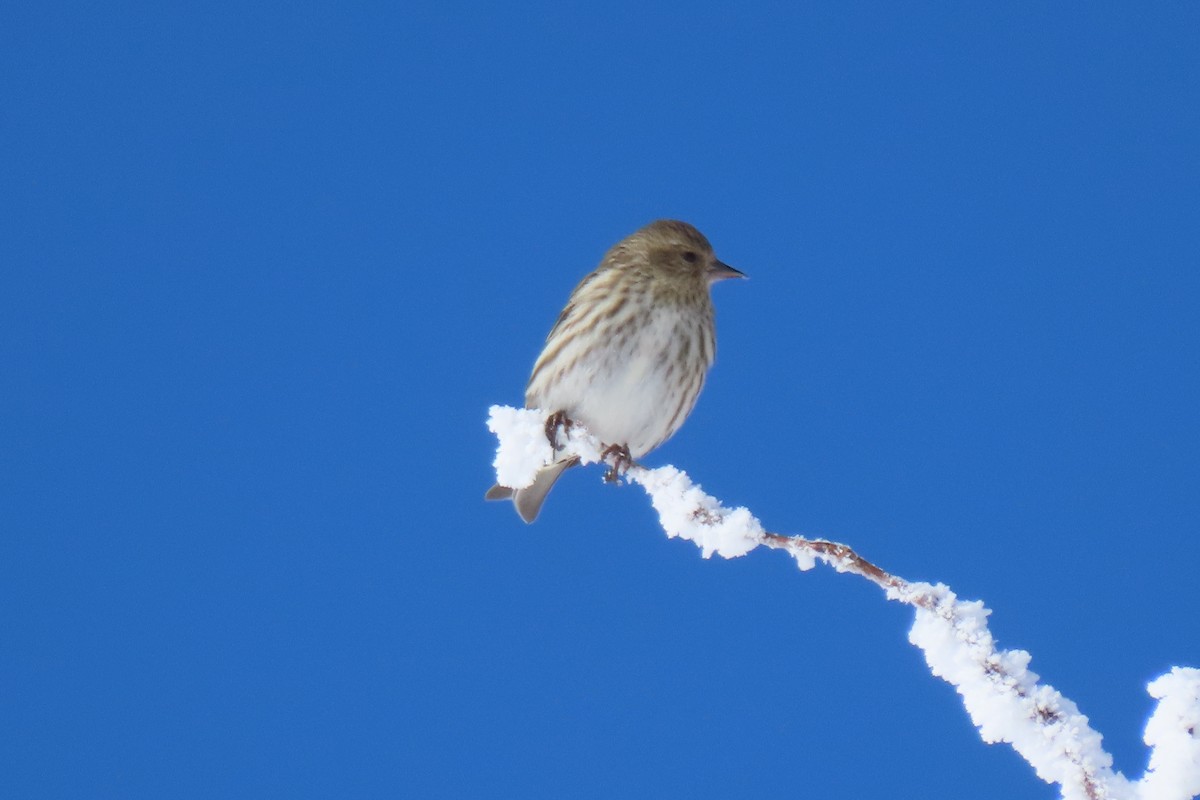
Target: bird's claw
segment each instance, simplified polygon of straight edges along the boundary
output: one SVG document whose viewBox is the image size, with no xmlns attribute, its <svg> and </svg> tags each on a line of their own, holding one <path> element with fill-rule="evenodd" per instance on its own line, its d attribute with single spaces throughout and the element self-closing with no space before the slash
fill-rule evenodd
<svg viewBox="0 0 1200 800">
<path fill-rule="evenodd" d="M 605 482 L 615 483 L 628 469 L 634 462 L 627 445 L 610 445 L 601 453 L 601 460 L 609 464 L 609 469 L 605 475 Z M 570 430 L 574 424 L 564 411 L 556 411 L 547 418 L 545 425 L 545 434 L 554 451 L 559 451 L 560 447 L 560 436 Z"/>
<path fill-rule="evenodd" d="M 610 468 L 606 474 L 604 480 L 609 483 L 615 483 L 628 469 L 634 463 L 627 445 L 610 445 L 602 453 L 601 459 L 610 464 Z"/>
<path fill-rule="evenodd" d="M 559 438 L 560 430 L 564 433 L 568 432 L 573 424 L 572 420 L 566 416 L 565 412 L 560 410 L 553 413 L 547 418 L 545 425 L 545 434 L 553 450 L 556 451 L 560 449 Z"/>
</svg>

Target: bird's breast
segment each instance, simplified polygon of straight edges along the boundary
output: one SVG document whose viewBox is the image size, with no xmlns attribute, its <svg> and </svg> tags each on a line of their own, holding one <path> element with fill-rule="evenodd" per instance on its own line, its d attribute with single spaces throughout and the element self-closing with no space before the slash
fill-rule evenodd
<svg viewBox="0 0 1200 800">
<path fill-rule="evenodd" d="M 592 335 L 576 334 L 571 342 L 547 342 L 547 350 L 556 346 L 555 363 L 537 372 L 527 391 L 527 405 L 549 411 L 563 410 L 607 444 L 627 444 L 634 459 L 654 448 L 677 430 L 695 403 L 714 353 L 711 306 L 706 307 L 707 314 L 688 313 L 684 308 L 669 305 L 650 308 L 639 321 L 636 315 L 612 326 L 607 332 L 592 331 Z"/>
</svg>

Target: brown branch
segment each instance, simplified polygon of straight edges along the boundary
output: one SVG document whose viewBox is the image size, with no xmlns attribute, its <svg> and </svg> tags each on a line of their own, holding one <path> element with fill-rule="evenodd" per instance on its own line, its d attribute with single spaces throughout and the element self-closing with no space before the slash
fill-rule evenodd
<svg viewBox="0 0 1200 800">
<path fill-rule="evenodd" d="M 626 450 L 601 443 L 560 413 L 537 420 L 549 443 L 553 458 L 605 464 L 614 478 L 622 474 L 648 491 L 667 536 L 687 538 L 699 546 L 706 558 L 715 553 L 727 558 L 739 557 L 762 545 L 789 553 L 803 571 L 822 561 L 840 572 L 854 573 L 883 589 L 888 599 L 913 606 L 917 614 L 908 639 L 923 651 L 931 673 L 954 685 L 986 743 L 1007 742 L 1032 766 L 1043 781 L 1060 784 L 1065 798 L 1094 800 L 1123 800 L 1136 796 L 1160 773 L 1176 779 L 1174 772 L 1151 773 L 1136 783 L 1111 769 L 1111 756 L 1102 749 L 1101 738 L 1072 702 L 1027 669 L 1029 653 L 1001 650 L 987 627 L 987 609 L 976 601 L 960 601 L 946 585 L 907 581 L 884 570 L 841 543 L 768 532 L 746 508 L 727 508 L 674 467 L 646 468 L 630 459 Z M 502 439 L 495 464 L 500 479 L 502 472 L 516 481 L 532 481 L 536 467 L 530 464 L 532 440 L 521 439 L 534 429 L 528 414 L 542 414 L 537 410 L 493 406 L 489 427 Z M 1161 701 L 1157 712 L 1176 714 L 1173 706 L 1162 712 L 1169 688 L 1156 695 L 1155 682 L 1150 693 Z M 1191 758 L 1191 740 L 1171 758 Z M 1194 691 L 1189 685 L 1178 691 Z"/>
<path fill-rule="evenodd" d="M 812 540 L 797 536 L 788 536 L 767 532 L 762 535 L 763 544 L 774 549 L 785 550 L 794 556 L 804 553 L 810 554 L 834 566 L 837 571 L 857 574 L 876 584 L 886 591 L 897 593 L 899 601 L 931 610 L 935 607 L 936 601 L 926 592 L 914 591 L 910 582 L 889 573 L 861 556 L 847 545 L 822 539 Z"/>
</svg>

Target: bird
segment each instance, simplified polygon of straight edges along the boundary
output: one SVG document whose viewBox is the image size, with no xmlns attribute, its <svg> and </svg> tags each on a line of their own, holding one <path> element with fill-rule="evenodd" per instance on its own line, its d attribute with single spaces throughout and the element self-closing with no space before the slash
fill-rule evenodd
<svg viewBox="0 0 1200 800">
<path fill-rule="evenodd" d="M 709 240 L 690 223 L 665 219 L 651 222 L 611 247 L 598 266 L 577 285 L 548 335 L 525 389 L 525 407 L 548 411 L 547 434 L 557 453 L 556 433 L 560 424 L 580 423 L 618 456 L 610 475 L 614 479 L 621 460 L 627 465 L 659 446 L 678 430 L 694 407 L 716 354 L 715 325 L 710 289 L 718 281 L 747 275 L 717 259 Z M 484 495 L 487 500 L 511 499 L 524 522 L 534 522 L 551 488 L 566 469 L 578 463 L 578 458 L 566 456 L 543 468 L 530 486 L 517 489 L 495 485 Z"/>
</svg>

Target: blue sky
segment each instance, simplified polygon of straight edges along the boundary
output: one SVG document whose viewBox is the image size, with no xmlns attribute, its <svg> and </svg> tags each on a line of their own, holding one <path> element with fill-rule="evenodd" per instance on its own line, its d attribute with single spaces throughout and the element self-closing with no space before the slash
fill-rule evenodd
<svg viewBox="0 0 1200 800">
<path fill-rule="evenodd" d="M 705 562 L 690 544 L 665 539 L 639 489 L 602 486 L 598 470 L 567 475 L 531 528 L 503 504 L 483 504 L 494 444 L 484 426 L 490 403 L 519 403 L 532 361 L 569 291 L 614 241 L 658 216 L 692 221 L 750 281 L 718 285 L 719 359 L 693 417 L 647 464 L 675 463 L 729 504 L 746 504 L 773 530 L 835 538 L 908 579 L 941 581 L 990 605 L 1000 644 L 1033 652 L 1033 668 L 1086 712 L 1127 775 L 1141 775 L 1147 682 L 1173 664 L 1200 666 L 1195 574 L 1200 534 L 1200 213 L 1200 12 L 1194 4 L 847 3 L 798 6 L 475 4 L 32 5 L 4 11 L 0 32 L 2 90 L 0 392 L 0 795 L 15 797 L 767 797 L 1056 797 L 1009 748 L 983 746 L 950 687 L 931 677 L 906 637 L 912 615 L 863 582 L 825 570 L 801 574 L 779 553 Z"/>
</svg>

